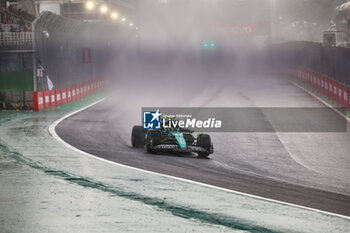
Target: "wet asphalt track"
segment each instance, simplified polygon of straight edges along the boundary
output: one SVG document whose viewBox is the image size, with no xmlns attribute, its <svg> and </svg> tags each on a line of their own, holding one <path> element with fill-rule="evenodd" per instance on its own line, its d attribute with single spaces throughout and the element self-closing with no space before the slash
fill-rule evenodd
<svg viewBox="0 0 350 233">
<path fill-rule="evenodd" d="M 179 155 L 175 154 L 148 154 L 142 149 L 135 149 L 130 146 L 130 133 L 124 133 L 133 125 L 126 125 L 122 123 L 125 116 L 121 110 L 125 105 L 117 105 L 115 99 L 119 97 L 111 96 L 104 101 L 65 120 L 56 127 L 56 131 L 61 138 L 70 144 L 84 151 L 102 158 L 135 167 L 204 183 L 224 188 L 309 207 L 350 216 L 350 196 L 346 193 L 339 192 L 332 188 L 332 179 L 301 166 L 291 158 L 280 139 L 274 133 L 267 135 L 232 135 L 233 141 L 223 139 L 230 138 L 230 134 L 216 133 L 211 135 L 214 142 L 215 153 L 208 159 L 200 159 L 194 154 Z M 267 155 L 260 160 L 253 157 L 251 164 L 243 158 L 248 157 L 250 153 L 260 156 Z M 287 87 L 292 89 L 308 101 L 316 101 L 293 87 Z M 241 145 L 247 144 L 251 147 L 257 147 L 252 151 L 246 151 Z M 281 172 L 277 174 L 274 167 L 282 167 Z M 270 165 L 275 157 L 276 164 Z M 219 101 L 221 96 L 214 95 Z M 233 146 L 237 142 L 241 146 Z M 241 138 L 247 138 L 246 142 Z"/>
</svg>

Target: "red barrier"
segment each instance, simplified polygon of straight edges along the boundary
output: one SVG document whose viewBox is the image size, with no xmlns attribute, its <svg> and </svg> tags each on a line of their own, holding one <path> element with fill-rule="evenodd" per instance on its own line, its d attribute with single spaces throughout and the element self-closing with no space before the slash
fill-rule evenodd
<svg viewBox="0 0 350 233">
<path fill-rule="evenodd" d="M 327 98 L 331 101 L 332 101 L 333 93 L 333 91 L 332 80 L 327 77 L 327 88 L 328 86 L 327 91 Z"/>
<path fill-rule="evenodd" d="M 298 79 L 299 83 L 309 88 L 314 92 L 328 99 L 333 103 L 343 108 L 350 113 L 350 87 L 342 84 L 324 75 L 302 67 L 294 69 L 296 75 L 290 75 Z M 96 89 L 102 88 L 104 85 L 104 80 L 98 79 L 96 83 Z"/>
<path fill-rule="evenodd" d="M 72 93 L 71 91 L 72 95 L 72 101 L 75 102 L 76 100 L 76 87 L 74 84 L 71 88 Z"/>
<path fill-rule="evenodd" d="M 321 85 L 320 86 L 321 90 L 321 94 L 322 96 L 326 96 L 325 86 L 325 82 L 324 77 L 323 75 L 320 75 L 320 81 Z"/>
<path fill-rule="evenodd" d="M 61 104 L 61 93 L 60 89 L 56 89 L 56 106 L 60 106 Z"/>
<path fill-rule="evenodd" d="M 326 76 L 323 76 L 324 88 L 324 97 L 328 98 L 328 81 Z"/>
<path fill-rule="evenodd" d="M 93 80 L 90 84 L 91 88 L 90 86 L 91 92 L 93 94 L 95 90 L 94 87 L 94 82 Z"/>
<path fill-rule="evenodd" d="M 306 71 L 306 75 L 308 87 L 311 87 L 312 83 L 311 80 L 311 75 L 309 71 L 307 69 Z"/>
<path fill-rule="evenodd" d="M 317 75 L 314 71 L 313 73 L 313 88 L 315 93 L 317 93 Z"/>
<path fill-rule="evenodd" d="M 33 92 L 33 110 L 35 111 L 39 111 L 45 108 L 44 107 L 43 92 L 41 91 L 37 92 Z"/>
<path fill-rule="evenodd" d="M 85 95 L 84 90 L 84 86 L 82 83 L 80 86 L 80 100 L 83 99 L 84 95 Z"/>
<path fill-rule="evenodd" d="M 348 102 L 349 96 L 349 89 L 348 87 L 344 85 L 343 88 L 343 105 L 346 111 L 349 111 L 350 110 L 349 107 L 350 107 L 349 104 L 349 100 Z"/>
<path fill-rule="evenodd" d="M 350 113 L 350 87 L 347 87 L 347 111 L 349 111 Z"/>
<path fill-rule="evenodd" d="M 28 102 L 27 101 L 26 108 L 28 112 L 31 111 L 31 104 Z"/>
<path fill-rule="evenodd" d="M 50 108 L 50 97 L 49 92 L 50 91 L 46 90 L 44 92 L 44 100 L 45 108 L 48 109 Z"/>
<path fill-rule="evenodd" d="M 55 90 L 51 90 L 50 93 L 50 99 L 51 107 L 55 107 L 56 105 L 56 99 Z"/>
<path fill-rule="evenodd" d="M 62 88 L 61 90 L 61 94 L 62 96 L 61 97 L 62 101 L 62 105 L 65 104 L 67 104 L 67 97 L 66 88 Z"/>
<path fill-rule="evenodd" d="M 327 79 L 323 74 L 323 78 L 324 90 L 324 97 L 327 97 L 328 95 L 328 88 L 327 83 Z"/>
<path fill-rule="evenodd" d="M 80 100 L 84 98 L 85 93 L 84 92 L 84 86 L 85 85 L 81 84 L 80 91 Z"/>
<path fill-rule="evenodd" d="M 87 83 L 88 91 L 88 95 L 91 95 L 93 91 L 91 87 L 91 82 L 89 82 Z"/>
<path fill-rule="evenodd" d="M 322 93 L 321 78 L 321 75 L 317 73 L 317 77 L 316 75 L 317 79 L 317 92 L 320 96 Z"/>
<path fill-rule="evenodd" d="M 87 95 L 90 95 L 91 93 L 90 84 L 89 81 L 86 85 L 87 89 Z"/>
<path fill-rule="evenodd" d="M 84 89 L 83 88 L 84 91 L 84 97 L 87 96 L 87 85 L 85 84 L 83 85 Z"/>
<path fill-rule="evenodd" d="M 92 94 L 104 86 L 104 80 L 100 79 L 96 79 L 98 80 L 91 81 L 84 84 L 73 86 L 65 88 L 48 91 L 48 90 L 36 92 L 33 93 L 33 108 L 35 111 L 39 111 L 45 108 L 55 107 L 64 104 L 72 102 L 81 100 L 85 96 Z M 345 89 L 345 87 L 339 86 L 337 92 L 343 91 L 341 93 L 337 98 L 341 98 L 338 100 L 345 106 L 348 101 L 349 97 L 348 89 Z M 305 80 L 305 77 L 309 77 L 308 82 L 313 83 L 312 78 L 309 70 L 300 69 L 296 76 L 298 78 L 301 80 Z M 324 88 L 321 80 L 318 83 L 320 89 Z"/>
<path fill-rule="evenodd" d="M 330 101 L 333 101 L 333 80 L 329 79 L 328 80 L 329 86 L 328 97 Z"/>
<path fill-rule="evenodd" d="M 308 87 L 311 87 L 312 86 L 311 77 L 311 73 L 310 75 L 309 71 L 307 71 L 307 81 Z"/>
<path fill-rule="evenodd" d="M 68 103 L 72 102 L 71 87 L 67 87 L 67 101 Z"/>
<path fill-rule="evenodd" d="M 309 74 L 306 69 L 305 71 L 304 69 L 305 77 L 306 85 L 309 86 Z"/>
<path fill-rule="evenodd" d="M 312 88 L 313 86 L 313 92 L 316 93 L 317 93 L 317 77 L 315 72 L 311 71 L 312 73 L 312 79 L 313 83 Z"/>
<path fill-rule="evenodd" d="M 301 70 L 302 81 L 304 85 L 304 87 L 307 83 L 307 75 L 304 69 Z"/>
<path fill-rule="evenodd" d="M 338 89 L 337 82 L 333 80 L 333 102 L 336 103 L 337 103 L 338 99 Z"/>
<path fill-rule="evenodd" d="M 80 99 L 81 94 L 81 90 L 79 85 L 77 85 L 76 88 L 76 100 L 79 101 Z"/>
<path fill-rule="evenodd" d="M 345 106 L 343 104 L 343 85 L 339 83 L 338 84 L 337 90 L 338 89 L 337 93 L 338 101 L 337 101 L 339 106 L 341 107 Z"/>
</svg>

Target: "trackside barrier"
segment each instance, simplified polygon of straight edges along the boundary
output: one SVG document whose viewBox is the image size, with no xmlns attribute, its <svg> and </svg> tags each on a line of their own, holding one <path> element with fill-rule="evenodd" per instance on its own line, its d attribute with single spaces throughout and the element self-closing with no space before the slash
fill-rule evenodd
<svg viewBox="0 0 350 233">
<path fill-rule="evenodd" d="M 86 83 L 86 96 L 89 96 L 90 94 L 90 84 L 88 83 Z"/>
<path fill-rule="evenodd" d="M 87 86 L 85 83 L 83 86 L 83 92 L 85 98 L 87 95 Z"/>
<path fill-rule="evenodd" d="M 337 90 L 338 92 L 337 82 L 334 80 L 332 80 L 333 94 L 333 103 L 336 104 L 337 104 L 338 97 Z"/>
<path fill-rule="evenodd" d="M 56 101 L 55 90 L 51 90 L 50 93 L 50 103 L 52 108 L 56 106 Z"/>
<path fill-rule="evenodd" d="M 94 92 L 94 86 L 93 82 L 90 82 L 90 94 L 93 94 Z"/>
<path fill-rule="evenodd" d="M 317 87 L 317 94 L 322 95 L 322 89 L 321 82 L 322 78 L 320 74 L 317 73 L 316 75 Z"/>
<path fill-rule="evenodd" d="M 329 93 L 328 91 L 329 96 L 328 97 L 331 102 L 335 101 L 334 100 L 333 96 L 334 98 L 333 92 L 334 88 L 333 87 L 333 80 L 329 79 Z"/>
<path fill-rule="evenodd" d="M 345 83 L 340 83 L 329 77 L 323 74 L 318 73 L 306 68 L 302 67 L 292 67 L 293 72 L 285 71 L 284 73 L 288 74 L 296 79 L 301 86 L 305 87 L 310 90 L 314 93 L 322 97 L 332 103 L 338 106 L 344 108 L 348 112 L 350 112 L 350 87 L 344 84 Z"/>
<path fill-rule="evenodd" d="M 338 83 L 338 105 L 342 107 L 344 107 L 343 104 L 343 88 L 342 84 Z"/>
<path fill-rule="evenodd" d="M 27 102 L 26 107 L 26 108 L 28 112 L 31 111 L 31 106 L 29 102 Z"/>
<path fill-rule="evenodd" d="M 81 97 L 80 99 L 81 92 L 81 89 L 79 85 L 77 85 L 76 88 L 76 100 L 79 101 L 80 101 Z"/>
<path fill-rule="evenodd" d="M 350 112 L 350 87 L 348 87 L 347 90 L 347 111 Z"/>
<path fill-rule="evenodd" d="M 104 86 L 104 79 L 97 79 L 92 81 L 91 81 L 80 84 L 69 86 L 65 88 L 59 88 L 55 90 L 46 90 L 35 92 L 33 92 L 33 111 L 39 111 L 45 109 L 54 108 L 69 103 L 82 100 L 85 97 L 94 94 L 98 90 L 102 89 Z M 347 103 L 347 100 L 341 100 Z M 342 95 L 348 97 L 348 95 L 343 95 L 343 92 Z M 342 88 L 341 91 L 346 90 Z"/>
<path fill-rule="evenodd" d="M 67 97 L 66 88 L 62 88 L 61 91 L 62 105 L 65 104 L 67 104 Z"/>
<path fill-rule="evenodd" d="M 82 83 L 80 86 L 80 100 L 83 99 L 84 95 L 84 86 Z"/>
<path fill-rule="evenodd" d="M 39 111 L 43 109 L 44 109 L 44 105 L 43 92 L 41 91 L 37 91 L 39 92 L 34 92 L 33 95 L 33 108 L 35 111 Z"/>
<path fill-rule="evenodd" d="M 348 110 L 349 112 L 349 107 L 350 107 L 348 99 L 349 99 L 349 88 L 347 88 L 344 84 L 343 86 L 343 104 L 347 112 Z"/>
<path fill-rule="evenodd" d="M 44 99 L 45 109 L 49 109 L 50 107 L 50 97 L 49 92 L 50 91 L 46 90 L 44 92 Z"/>
<path fill-rule="evenodd" d="M 66 90 L 67 88 L 67 103 L 70 103 L 72 100 L 71 91 L 71 87 L 67 87 Z"/>
<path fill-rule="evenodd" d="M 57 107 L 61 105 L 61 90 L 60 89 L 56 89 L 56 105 Z"/>
<path fill-rule="evenodd" d="M 330 95 L 329 94 L 330 85 L 328 77 L 326 77 L 324 78 L 325 82 L 325 97 L 328 98 L 329 98 Z"/>
<path fill-rule="evenodd" d="M 76 100 L 76 87 L 74 84 L 71 88 L 72 92 L 72 101 L 75 102 Z"/>
</svg>

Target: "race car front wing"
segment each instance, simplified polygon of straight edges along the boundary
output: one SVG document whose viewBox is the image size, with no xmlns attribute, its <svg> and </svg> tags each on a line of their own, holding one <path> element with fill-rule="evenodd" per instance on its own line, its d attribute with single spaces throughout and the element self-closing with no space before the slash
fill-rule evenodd
<svg viewBox="0 0 350 233">
<path fill-rule="evenodd" d="M 161 145 L 154 146 L 153 149 L 160 150 L 166 150 L 182 152 L 197 152 L 195 153 L 202 152 L 212 154 L 213 152 L 213 146 L 211 143 L 210 150 L 211 151 L 209 151 L 202 147 L 191 145 L 187 146 L 186 148 L 182 148 L 178 145 L 172 144 L 159 144 Z"/>
</svg>

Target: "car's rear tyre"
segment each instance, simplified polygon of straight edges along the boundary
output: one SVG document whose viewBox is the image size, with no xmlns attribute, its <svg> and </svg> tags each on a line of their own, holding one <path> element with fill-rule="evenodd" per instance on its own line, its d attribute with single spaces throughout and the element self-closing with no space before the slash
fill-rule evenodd
<svg viewBox="0 0 350 233">
<path fill-rule="evenodd" d="M 201 158 L 207 158 L 209 155 L 211 144 L 211 140 L 209 135 L 207 134 L 199 134 L 197 137 L 197 146 L 201 147 L 208 151 L 209 152 L 198 152 L 198 156 Z"/>
<path fill-rule="evenodd" d="M 146 145 L 146 149 L 148 153 L 156 154 L 157 152 L 157 150 L 156 149 L 152 149 L 156 146 L 160 144 L 160 134 L 158 132 L 154 132 L 150 131 L 148 136 Z"/>
<path fill-rule="evenodd" d="M 133 147 L 143 147 L 145 144 L 145 135 L 146 133 L 142 126 L 134 126 L 132 130 L 131 142 Z"/>
</svg>

